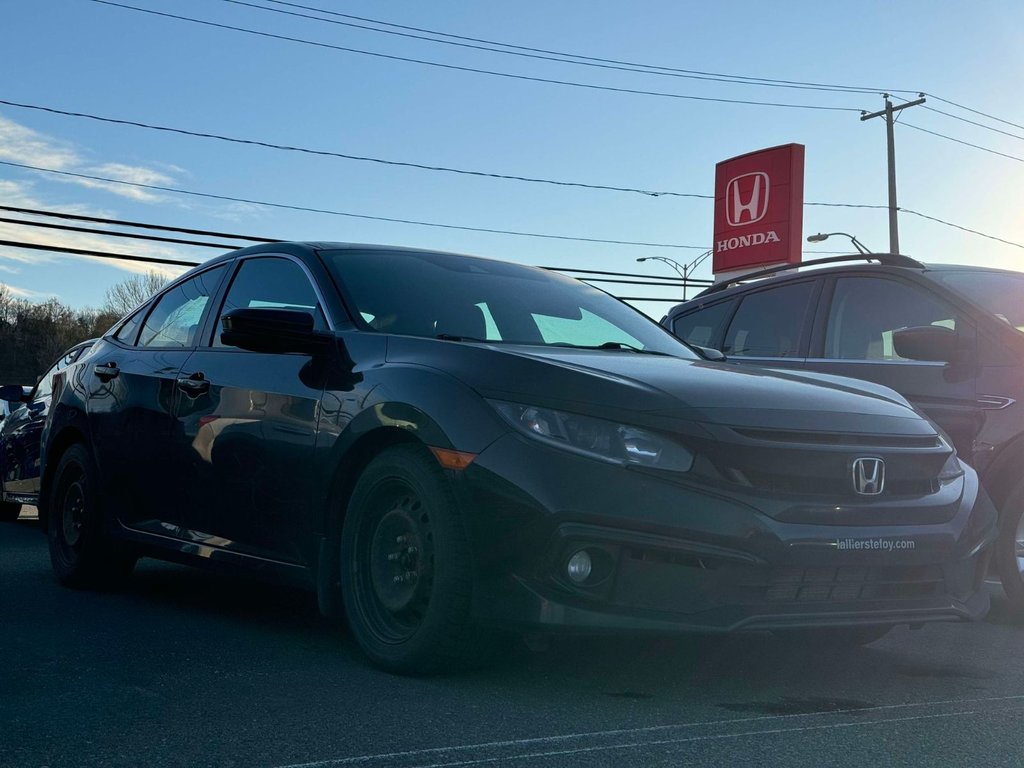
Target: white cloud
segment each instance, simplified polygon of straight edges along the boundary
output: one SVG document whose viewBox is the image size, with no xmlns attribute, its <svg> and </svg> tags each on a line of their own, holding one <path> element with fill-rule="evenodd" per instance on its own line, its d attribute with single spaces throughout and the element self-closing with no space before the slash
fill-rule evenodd
<svg viewBox="0 0 1024 768">
<path fill-rule="evenodd" d="M 184 173 L 175 166 L 164 163 L 159 164 L 166 172 L 147 167 L 115 162 L 91 163 L 69 144 L 29 128 L 0 115 L 0 158 L 24 164 L 105 177 L 125 182 L 166 186 L 174 182 L 174 178 L 169 173 Z M 165 201 L 165 197 L 150 190 L 118 183 L 72 176 L 61 176 L 53 175 L 52 179 L 92 189 L 98 189 L 135 201 L 152 203 Z"/>
<path fill-rule="evenodd" d="M 66 143 L 58 141 L 19 124 L 0 115 L 0 158 L 27 164 L 46 166 L 62 170 L 72 168 L 82 161 L 77 152 Z"/>
<path fill-rule="evenodd" d="M 53 296 L 57 296 L 57 294 L 47 294 L 29 290 L 0 281 L 0 286 L 16 298 L 33 299 L 38 299 L 49 298 Z"/>
</svg>

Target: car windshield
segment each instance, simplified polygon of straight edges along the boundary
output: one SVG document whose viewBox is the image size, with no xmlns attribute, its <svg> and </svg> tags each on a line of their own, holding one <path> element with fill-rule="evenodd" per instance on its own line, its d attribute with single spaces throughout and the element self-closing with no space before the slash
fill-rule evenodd
<svg viewBox="0 0 1024 768">
<path fill-rule="evenodd" d="M 1018 273 L 987 271 L 951 270 L 934 273 L 934 277 L 947 286 L 983 308 L 1019 331 L 1024 332 L 1024 274 Z"/>
<path fill-rule="evenodd" d="M 694 358 L 695 353 L 645 316 L 603 292 L 581 282 L 535 268 L 495 260 L 429 252 L 364 251 L 341 249 L 322 251 L 321 255 L 363 320 L 375 331 L 463 341 L 607 349 L 611 351 L 652 353 Z"/>
</svg>

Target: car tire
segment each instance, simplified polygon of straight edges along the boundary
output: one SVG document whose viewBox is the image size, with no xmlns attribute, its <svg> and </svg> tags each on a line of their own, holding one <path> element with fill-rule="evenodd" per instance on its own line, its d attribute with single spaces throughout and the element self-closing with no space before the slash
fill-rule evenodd
<svg viewBox="0 0 1024 768">
<path fill-rule="evenodd" d="M 388 448 L 370 462 L 354 485 L 345 516 L 340 539 L 340 582 L 348 627 L 356 642 L 375 665 L 397 674 L 422 675 L 477 664 L 487 659 L 492 644 L 490 636 L 471 621 L 470 606 L 473 583 L 470 548 L 452 487 L 434 458 L 420 446 L 403 445 Z"/>
<path fill-rule="evenodd" d="M 55 471 L 47 531 L 52 568 L 59 582 L 66 586 L 77 588 L 104 588 L 115 586 L 129 575 L 137 559 L 121 545 L 110 540 L 105 533 L 99 490 L 98 475 L 93 458 L 84 446 L 77 444 L 72 446 L 62 455 Z"/>
<path fill-rule="evenodd" d="M 0 502 L 0 522 L 13 522 L 17 520 L 20 514 L 22 506 L 21 504 L 6 502 Z"/>
<path fill-rule="evenodd" d="M 1024 512 L 1024 482 L 1014 488 L 1000 506 L 999 515 L 999 533 L 994 552 L 996 569 L 998 574 L 1011 611 L 1018 615 L 1024 615 L 1024 551 L 1024 524 L 1021 517 Z"/>
<path fill-rule="evenodd" d="M 835 648 L 864 646 L 879 640 L 891 631 L 894 625 L 867 625 L 865 626 L 831 627 L 803 630 L 789 630 L 775 633 L 777 638 L 796 643 L 802 647 Z"/>
</svg>

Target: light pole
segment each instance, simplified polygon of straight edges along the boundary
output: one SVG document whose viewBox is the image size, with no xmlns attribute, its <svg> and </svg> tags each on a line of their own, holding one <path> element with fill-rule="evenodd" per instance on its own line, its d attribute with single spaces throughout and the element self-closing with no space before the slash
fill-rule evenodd
<svg viewBox="0 0 1024 768">
<path fill-rule="evenodd" d="M 683 299 L 685 302 L 688 283 L 688 277 L 689 273 L 705 260 L 714 251 L 708 250 L 687 264 L 681 264 L 675 260 L 667 257 L 658 256 L 642 257 L 636 259 L 637 262 L 644 262 L 649 260 L 660 261 L 667 264 L 683 278 Z"/>
<path fill-rule="evenodd" d="M 852 243 L 859 253 L 867 255 L 873 252 L 867 248 L 854 236 L 844 232 L 834 232 L 830 233 L 820 233 L 813 235 L 807 237 L 807 241 L 812 243 L 825 242 L 830 236 L 837 235 L 843 236 L 850 239 Z"/>
</svg>

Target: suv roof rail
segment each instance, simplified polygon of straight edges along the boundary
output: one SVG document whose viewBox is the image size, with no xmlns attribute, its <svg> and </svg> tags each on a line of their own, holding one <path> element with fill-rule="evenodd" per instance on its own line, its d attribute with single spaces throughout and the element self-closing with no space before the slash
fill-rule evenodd
<svg viewBox="0 0 1024 768">
<path fill-rule="evenodd" d="M 851 261 L 875 261 L 882 265 L 924 269 L 926 265 L 905 255 L 886 253 L 868 253 L 866 254 L 851 254 L 810 260 L 794 264 L 788 264 L 780 265 L 738 276 L 714 285 L 701 292 L 699 296 L 720 292 L 731 286 L 747 280 L 770 276 L 779 272 L 793 270 L 801 267 Z"/>
</svg>

